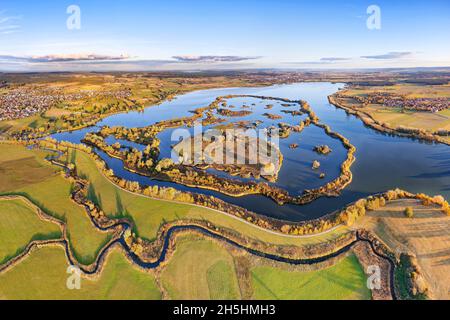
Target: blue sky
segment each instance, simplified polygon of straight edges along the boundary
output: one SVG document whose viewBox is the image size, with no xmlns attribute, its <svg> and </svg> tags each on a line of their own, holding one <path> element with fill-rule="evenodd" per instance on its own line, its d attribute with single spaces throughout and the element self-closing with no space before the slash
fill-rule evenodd
<svg viewBox="0 0 450 320">
<path fill-rule="evenodd" d="M 357 0 L 352 1 L 250 0 L 230 1 L 176 0 L 119 1 L 83 0 L 60 1 L 50 0 L 31 1 L 19 0 L 1 0 L 0 5 L 0 70 L 12 71 L 83 70 L 227 69 L 252 68 L 340 68 L 450 66 L 450 0 L 413 1 Z M 69 30 L 65 24 L 70 15 L 66 13 L 68 5 L 78 5 L 81 11 L 81 29 Z M 381 10 L 381 30 L 368 30 L 366 23 L 369 16 L 366 11 L 370 5 L 377 5 Z"/>
</svg>

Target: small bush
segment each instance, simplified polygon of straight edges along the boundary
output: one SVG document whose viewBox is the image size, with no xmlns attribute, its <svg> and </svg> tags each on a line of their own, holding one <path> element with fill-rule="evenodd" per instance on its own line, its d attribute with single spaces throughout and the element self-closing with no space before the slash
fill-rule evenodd
<svg viewBox="0 0 450 320">
<path fill-rule="evenodd" d="M 407 207 L 404 212 L 406 217 L 411 218 L 415 217 L 414 216 L 414 212 L 412 207 Z"/>
</svg>

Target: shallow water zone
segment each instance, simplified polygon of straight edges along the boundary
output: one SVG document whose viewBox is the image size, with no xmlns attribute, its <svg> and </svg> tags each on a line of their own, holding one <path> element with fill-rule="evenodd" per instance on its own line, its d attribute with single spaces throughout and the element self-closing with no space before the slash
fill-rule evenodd
<svg viewBox="0 0 450 320">
<path fill-rule="evenodd" d="M 357 149 L 356 160 L 351 169 L 353 173 L 353 181 L 342 193 L 339 197 L 321 198 L 304 206 L 290 205 L 280 206 L 267 197 L 252 195 L 237 198 L 226 196 L 218 192 L 182 186 L 174 183 L 157 181 L 126 171 L 121 160 L 111 158 L 99 150 L 98 153 L 114 171 L 117 176 L 147 185 L 170 186 L 180 190 L 185 190 L 212 195 L 231 203 L 236 204 L 263 215 L 290 221 L 302 221 L 320 217 L 362 197 L 398 187 L 413 192 L 421 192 L 433 195 L 440 194 L 448 199 L 450 195 L 450 149 L 447 145 L 426 143 L 409 138 L 386 135 L 364 126 L 360 120 L 329 104 L 327 97 L 341 88 L 344 84 L 320 83 L 300 83 L 296 84 L 254 88 L 234 88 L 197 91 L 180 96 L 173 100 L 146 108 L 144 112 L 132 112 L 113 115 L 102 120 L 94 127 L 86 128 L 70 133 L 61 133 L 53 135 L 55 139 L 79 143 L 86 133 L 96 131 L 103 126 L 145 127 L 160 121 L 176 118 L 192 116 L 191 110 L 210 105 L 218 96 L 239 95 L 267 96 L 295 100 L 306 100 L 323 123 L 329 125 L 332 130 L 345 136 Z M 346 150 L 339 141 L 324 134 L 322 129 L 310 125 L 300 133 L 293 133 L 286 139 L 280 139 L 280 148 L 284 157 L 278 179 L 274 184 L 295 195 L 300 194 L 306 189 L 314 188 L 334 179 L 339 175 L 339 168 L 346 155 Z M 292 116 L 287 114 L 280 120 L 270 120 L 263 113 L 275 113 L 277 106 L 269 110 L 264 107 L 272 103 L 265 100 L 239 97 L 228 100 L 228 105 L 234 105 L 237 111 L 245 103 L 253 112 L 249 115 L 231 120 L 265 121 L 264 126 L 271 123 L 285 122 L 297 125 L 302 116 Z M 160 135 L 162 156 L 170 156 L 171 130 L 165 130 Z M 314 146 L 327 143 L 333 151 L 329 156 L 319 155 L 313 151 Z M 326 173 L 325 179 L 320 179 L 318 172 L 311 169 L 311 163 L 316 159 L 321 162 L 320 172 Z M 298 149 L 288 148 L 293 143 L 298 143 Z M 115 142 L 110 137 L 108 143 Z"/>
</svg>

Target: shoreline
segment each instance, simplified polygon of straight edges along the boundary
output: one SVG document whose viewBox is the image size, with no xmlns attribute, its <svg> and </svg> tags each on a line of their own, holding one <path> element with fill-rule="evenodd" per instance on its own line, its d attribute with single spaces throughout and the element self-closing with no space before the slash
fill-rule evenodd
<svg viewBox="0 0 450 320">
<path fill-rule="evenodd" d="M 425 135 L 418 133 L 408 132 L 404 132 L 400 131 L 398 127 L 393 127 L 389 126 L 385 123 L 380 122 L 376 120 L 369 114 L 367 112 L 356 110 L 353 108 L 348 106 L 337 100 L 336 93 L 328 96 L 328 100 L 330 104 L 338 108 L 343 109 L 347 113 L 355 116 L 362 121 L 364 125 L 382 133 L 391 134 L 401 137 L 413 138 L 429 142 L 438 143 L 450 146 L 450 141 L 446 141 L 440 136 L 434 133 L 435 132 Z M 422 130 L 417 128 L 416 130 Z"/>
<path fill-rule="evenodd" d="M 249 195 L 261 195 L 269 198 L 279 205 L 289 204 L 302 205 L 308 204 L 321 197 L 335 197 L 351 183 L 353 178 L 351 168 L 356 160 L 355 154 L 356 149 L 349 140 L 339 133 L 334 131 L 327 125 L 322 123 L 308 103 L 303 100 L 294 100 L 276 97 L 255 95 L 232 95 L 218 96 L 208 107 L 196 109 L 201 112 L 191 117 L 172 120 L 164 120 L 167 122 L 179 121 L 186 122 L 203 115 L 203 109 L 210 109 L 216 107 L 217 102 L 226 99 L 241 97 L 255 98 L 265 100 L 273 100 L 288 103 L 294 103 L 299 105 L 302 112 L 306 113 L 311 124 L 323 130 L 326 135 L 333 139 L 339 140 L 345 149 L 347 149 L 347 157 L 339 166 L 340 170 L 340 174 L 333 180 L 319 187 L 312 189 L 306 189 L 301 193 L 297 195 L 292 195 L 288 193 L 284 189 L 272 187 L 263 182 L 252 182 L 248 184 L 254 189 L 247 189 L 239 182 L 234 182 L 232 179 L 215 177 L 216 179 L 228 182 L 230 185 L 239 186 L 246 191 L 238 192 L 221 188 L 222 184 L 216 185 L 195 184 L 194 181 L 187 181 L 183 180 L 184 176 L 180 178 L 171 176 L 168 174 L 160 174 L 157 176 L 138 169 L 127 166 L 123 155 L 118 155 L 107 151 L 99 145 L 85 139 L 81 141 L 87 145 L 97 148 L 111 157 L 121 160 L 125 170 L 160 181 L 172 182 L 178 184 L 191 188 L 208 190 L 221 193 L 227 196 L 236 197 L 241 197 Z M 145 128 L 161 126 L 164 121 Z M 96 136 L 100 133 L 94 133 Z"/>
<path fill-rule="evenodd" d="M 189 90 L 182 90 L 176 93 L 169 97 L 166 97 L 160 100 L 146 106 L 142 106 L 139 108 L 134 108 L 127 110 L 114 111 L 109 113 L 99 114 L 97 119 L 92 121 L 85 125 L 64 129 L 54 131 L 54 132 L 38 134 L 37 130 L 34 133 L 33 139 L 37 139 L 49 137 L 52 135 L 62 133 L 69 133 L 81 130 L 88 128 L 97 126 L 98 123 L 107 118 L 114 115 L 123 114 L 131 112 L 144 112 L 146 109 L 156 107 L 163 103 L 176 99 L 180 96 L 196 92 L 202 91 L 224 89 L 249 88 L 258 88 L 276 85 L 283 85 L 289 83 L 260 83 L 262 84 L 254 83 L 244 83 L 237 87 L 219 86 L 215 86 L 210 88 L 206 88 Z M 13 138 L 17 140 L 14 136 L 8 133 L 7 132 L 5 136 L 2 132 L 0 135 L 0 139 L 5 139 L 7 140 Z M 13 120 L 27 119 L 25 118 L 19 118 Z M 4 120 L 5 122 L 12 120 Z"/>
</svg>

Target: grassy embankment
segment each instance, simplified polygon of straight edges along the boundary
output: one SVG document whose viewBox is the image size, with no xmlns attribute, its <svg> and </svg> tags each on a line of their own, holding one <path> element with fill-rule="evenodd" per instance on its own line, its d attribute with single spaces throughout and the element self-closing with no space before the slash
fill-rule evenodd
<svg viewBox="0 0 450 320">
<path fill-rule="evenodd" d="M 48 152 L 31 150 L 19 145 L 0 144 L 0 194 L 15 194 L 26 195 L 31 201 L 39 206 L 46 213 L 66 222 L 70 243 L 75 255 L 80 262 L 89 264 L 95 260 L 98 252 L 108 240 L 108 234 L 98 231 L 92 223 L 84 209 L 70 199 L 71 183 L 58 173 L 58 169 L 43 160 Z"/>
</svg>

